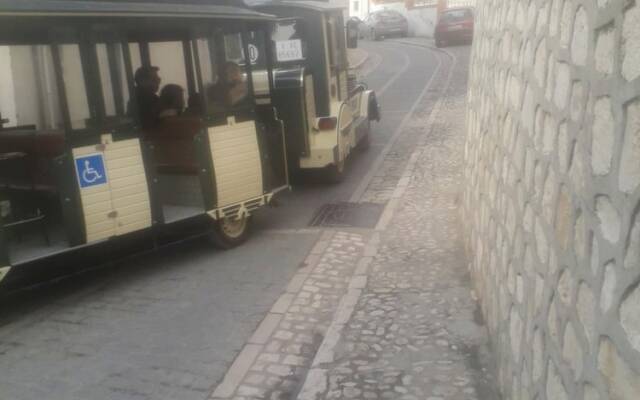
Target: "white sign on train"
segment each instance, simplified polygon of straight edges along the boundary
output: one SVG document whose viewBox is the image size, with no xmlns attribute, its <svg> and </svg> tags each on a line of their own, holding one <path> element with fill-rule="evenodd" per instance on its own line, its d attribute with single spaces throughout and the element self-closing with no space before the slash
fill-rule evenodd
<svg viewBox="0 0 640 400">
<path fill-rule="evenodd" d="M 300 39 L 296 39 L 292 40 L 288 40 L 276 41 L 276 51 L 277 61 L 282 62 L 301 60 L 304 59 L 303 54 L 302 48 L 302 44 Z"/>
</svg>

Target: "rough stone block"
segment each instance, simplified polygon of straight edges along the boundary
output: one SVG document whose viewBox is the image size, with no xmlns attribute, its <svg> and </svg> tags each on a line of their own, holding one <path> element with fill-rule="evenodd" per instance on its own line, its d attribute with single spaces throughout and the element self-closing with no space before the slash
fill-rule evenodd
<svg viewBox="0 0 640 400">
<path fill-rule="evenodd" d="M 635 6 L 626 11 L 624 18 L 622 34 L 623 49 L 622 72 L 623 76 L 628 82 L 640 77 L 640 5 L 636 2 Z"/>
<path fill-rule="evenodd" d="M 608 389 L 609 395 L 612 400 L 636 400 L 640 391 L 640 381 L 638 378 L 638 373 L 631 368 L 618 351 L 613 343 L 610 339 L 605 337 L 601 341 L 598 356 L 598 369 L 605 379 Z"/>
<path fill-rule="evenodd" d="M 566 327 L 563 342 L 563 346 L 562 355 L 568 365 L 570 365 L 575 379 L 576 380 L 581 376 L 583 367 L 583 359 L 585 352 L 581 346 L 575 331 L 571 323 L 568 323 Z"/>
<path fill-rule="evenodd" d="M 605 96 L 596 100 L 594 111 L 594 122 L 592 132 L 592 168 L 595 174 L 600 175 L 605 175 L 610 173 L 613 154 L 613 148 L 615 141 L 615 125 L 610 98 Z"/>
<path fill-rule="evenodd" d="M 579 286 L 576 306 L 578 317 L 584 328 L 585 333 L 591 342 L 594 340 L 594 328 L 595 320 L 594 322 L 595 302 L 592 291 L 586 283 L 582 282 Z"/>
<path fill-rule="evenodd" d="M 555 366 L 550 360 L 547 370 L 547 376 L 546 391 L 547 399 L 560 400 L 569 400 L 568 395 L 561 378 L 557 371 Z"/>
<path fill-rule="evenodd" d="M 626 106 L 626 123 L 624 141 L 621 157 L 619 183 L 620 189 L 625 192 L 630 193 L 640 186 L 640 158 L 640 98 Z"/>
<path fill-rule="evenodd" d="M 615 32 L 613 24 L 599 30 L 597 34 L 595 53 L 595 65 L 598 72 L 605 74 L 612 74 L 614 66 L 616 50 L 617 50 L 617 45 L 615 41 Z"/>
<path fill-rule="evenodd" d="M 576 11 L 573 29 L 573 36 L 571 44 L 571 55 L 574 63 L 579 66 L 584 66 L 586 65 L 589 48 L 590 34 L 588 31 L 589 28 L 588 23 L 588 17 L 584 7 L 580 6 Z"/>
<path fill-rule="evenodd" d="M 629 341 L 634 348 L 638 351 L 640 351 L 640 286 L 637 286 L 623 301 L 620 307 L 620 313 L 621 323 Z"/>
<path fill-rule="evenodd" d="M 604 194 L 596 197 L 596 213 L 600 222 L 600 228 L 604 238 L 614 244 L 618 242 L 620 235 L 621 223 L 620 214 L 615 208 L 610 198 Z"/>
</svg>

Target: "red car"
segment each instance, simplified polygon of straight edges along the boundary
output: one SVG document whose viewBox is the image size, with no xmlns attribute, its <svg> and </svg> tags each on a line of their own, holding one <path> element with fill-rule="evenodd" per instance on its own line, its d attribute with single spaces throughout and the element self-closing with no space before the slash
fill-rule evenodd
<svg viewBox="0 0 640 400">
<path fill-rule="evenodd" d="M 474 24 L 474 16 L 473 9 L 469 7 L 461 7 L 459 8 L 453 8 L 445 10 L 441 15 L 436 26 L 434 35 L 435 41 L 437 47 L 442 47 L 448 44 L 456 42 L 471 42 L 473 38 Z"/>
</svg>

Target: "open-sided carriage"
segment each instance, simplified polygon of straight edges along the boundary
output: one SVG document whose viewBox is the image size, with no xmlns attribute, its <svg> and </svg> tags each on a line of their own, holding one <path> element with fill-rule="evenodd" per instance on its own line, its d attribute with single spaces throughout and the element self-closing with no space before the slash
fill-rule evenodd
<svg viewBox="0 0 640 400">
<path fill-rule="evenodd" d="M 0 0 L 0 196 L 0 284 L 21 283 L 27 271 L 38 270 L 40 279 L 74 269 L 198 234 L 211 234 L 224 248 L 238 244 L 246 237 L 251 212 L 270 202 L 277 192 L 289 188 L 283 126 L 274 109 L 271 35 L 275 18 L 254 11 L 226 6 L 112 3 L 75 1 Z"/>
<path fill-rule="evenodd" d="M 274 100 L 280 118 L 284 121 L 290 170 L 305 169 L 324 169 L 331 180 L 338 181 L 343 178 L 346 160 L 356 147 L 366 148 L 369 144 L 371 121 L 379 121 L 380 113 L 375 93 L 357 80 L 355 74 L 350 71 L 347 55 L 347 47 L 357 47 L 357 32 L 345 32 L 343 9 L 327 2 L 309 1 L 276 1 L 254 2 L 252 6 L 256 10 L 278 16 L 278 23 L 271 37 L 275 51 Z"/>
</svg>

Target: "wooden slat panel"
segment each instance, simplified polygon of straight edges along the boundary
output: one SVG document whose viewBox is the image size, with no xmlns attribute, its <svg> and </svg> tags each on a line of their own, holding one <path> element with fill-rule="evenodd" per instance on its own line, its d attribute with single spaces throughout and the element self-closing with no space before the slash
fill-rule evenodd
<svg viewBox="0 0 640 400">
<path fill-rule="evenodd" d="M 239 196 L 243 196 L 246 191 L 252 189 L 258 191 L 261 187 L 260 183 L 255 183 L 239 186 L 230 186 L 219 192 L 219 195 L 224 196 L 235 198 Z M 237 201 L 245 201 L 249 198 L 243 197 L 244 198 L 237 199 Z"/>
<path fill-rule="evenodd" d="M 108 180 L 107 184 L 81 189 L 80 192 L 85 222 L 87 239 L 88 243 L 151 226 L 151 213 L 147 182 L 139 140 L 132 139 L 118 142 L 106 142 L 102 153 Z M 74 157 L 82 156 L 99 153 L 96 146 L 87 146 L 73 150 Z M 124 230 L 119 225 L 127 225 Z"/>
<path fill-rule="evenodd" d="M 113 218 L 109 218 L 108 213 L 102 212 L 98 213 L 90 214 L 85 215 L 85 224 L 88 226 L 93 226 L 105 223 L 105 222 L 109 221 L 113 222 Z"/>
<path fill-rule="evenodd" d="M 145 171 L 143 166 L 139 163 L 122 167 L 118 164 L 114 165 L 109 161 L 106 162 L 109 176 L 109 178 L 112 182 L 121 178 L 125 178 L 130 176 L 141 175 L 145 175 Z"/>
<path fill-rule="evenodd" d="M 112 191 L 114 197 L 125 197 L 140 193 L 140 189 L 138 186 L 134 185 L 127 185 L 129 186 L 124 186 L 120 188 L 113 188 Z"/>
<path fill-rule="evenodd" d="M 123 226 L 144 221 L 150 222 L 151 218 L 149 214 L 143 208 L 141 211 L 135 212 L 132 208 L 131 212 L 119 217 L 118 220 L 118 227 Z"/>
<path fill-rule="evenodd" d="M 116 190 L 134 186 L 140 191 L 144 185 L 144 190 L 148 190 L 146 186 L 146 174 L 137 174 L 139 175 L 130 176 L 111 181 L 112 190 Z"/>
<path fill-rule="evenodd" d="M 253 121 L 246 122 L 219 127 L 209 129 L 209 135 L 211 146 L 211 153 L 214 166 L 218 198 L 218 207 L 223 207 L 259 196 L 263 194 L 262 181 L 262 169 L 255 125 Z"/>
<path fill-rule="evenodd" d="M 128 139 L 130 140 L 125 140 L 121 141 L 113 142 L 108 145 L 108 148 L 109 152 L 116 150 L 127 148 L 136 148 L 139 153 L 140 149 L 140 143 L 139 139 Z"/>
<path fill-rule="evenodd" d="M 99 152 L 97 149 L 97 145 L 93 145 L 89 146 L 86 146 L 72 149 L 72 153 L 74 157 L 83 156 L 91 154 L 94 154 Z"/>
<path fill-rule="evenodd" d="M 90 215 L 101 213 L 108 213 L 112 211 L 112 204 L 111 200 L 105 201 L 100 202 L 92 203 L 83 202 L 83 207 L 85 218 Z"/>
<path fill-rule="evenodd" d="M 130 141 L 117 142 L 109 146 L 106 152 L 108 155 L 107 160 L 111 181 L 110 180 L 113 207 L 117 212 L 116 234 L 120 235 L 149 227 L 152 223 L 150 201 L 148 190 L 147 178 L 144 167 L 139 140 L 128 140 Z"/>
<path fill-rule="evenodd" d="M 91 242 L 111 237 L 115 235 L 115 220 L 112 219 L 103 223 L 87 226 L 87 242 Z"/>
<path fill-rule="evenodd" d="M 246 178 L 241 180 L 237 180 L 232 183 L 222 185 L 223 189 L 219 189 L 219 194 L 229 193 L 233 192 L 240 191 L 248 187 L 257 187 L 256 191 L 260 189 L 261 181 L 257 179 L 251 178 Z"/>
<path fill-rule="evenodd" d="M 249 175 L 242 171 L 233 171 L 235 172 L 226 173 L 221 176 L 220 181 L 222 183 L 228 184 L 232 184 L 235 182 L 260 182 L 262 178 L 253 175 Z"/>
<path fill-rule="evenodd" d="M 107 202 L 111 201 L 111 194 L 109 190 L 103 190 L 98 192 L 92 193 L 82 193 L 82 199 L 84 203 L 89 204 L 93 204 L 103 202 Z"/>
<path fill-rule="evenodd" d="M 136 147 L 131 146 L 119 149 L 110 149 L 110 151 L 105 154 L 105 159 L 110 160 L 116 160 L 121 158 L 134 157 L 140 157 L 140 149 Z"/>
<path fill-rule="evenodd" d="M 257 148 L 243 147 L 237 147 L 235 152 L 230 151 L 224 152 L 216 152 L 216 154 L 218 163 L 226 164 L 233 163 L 233 164 L 245 162 L 249 162 L 253 163 L 255 160 Z"/>
<path fill-rule="evenodd" d="M 120 210 L 122 207 L 126 207 L 130 205 L 145 204 L 148 202 L 147 194 L 143 192 L 138 193 L 124 196 L 114 196 L 113 201 L 113 206 L 116 210 Z"/>
<path fill-rule="evenodd" d="M 129 156 L 127 157 L 123 157 L 112 159 L 105 157 L 106 160 L 110 165 L 111 174 L 118 170 L 122 169 L 126 169 L 133 166 L 138 166 L 142 164 L 142 159 L 138 156 Z"/>
</svg>

